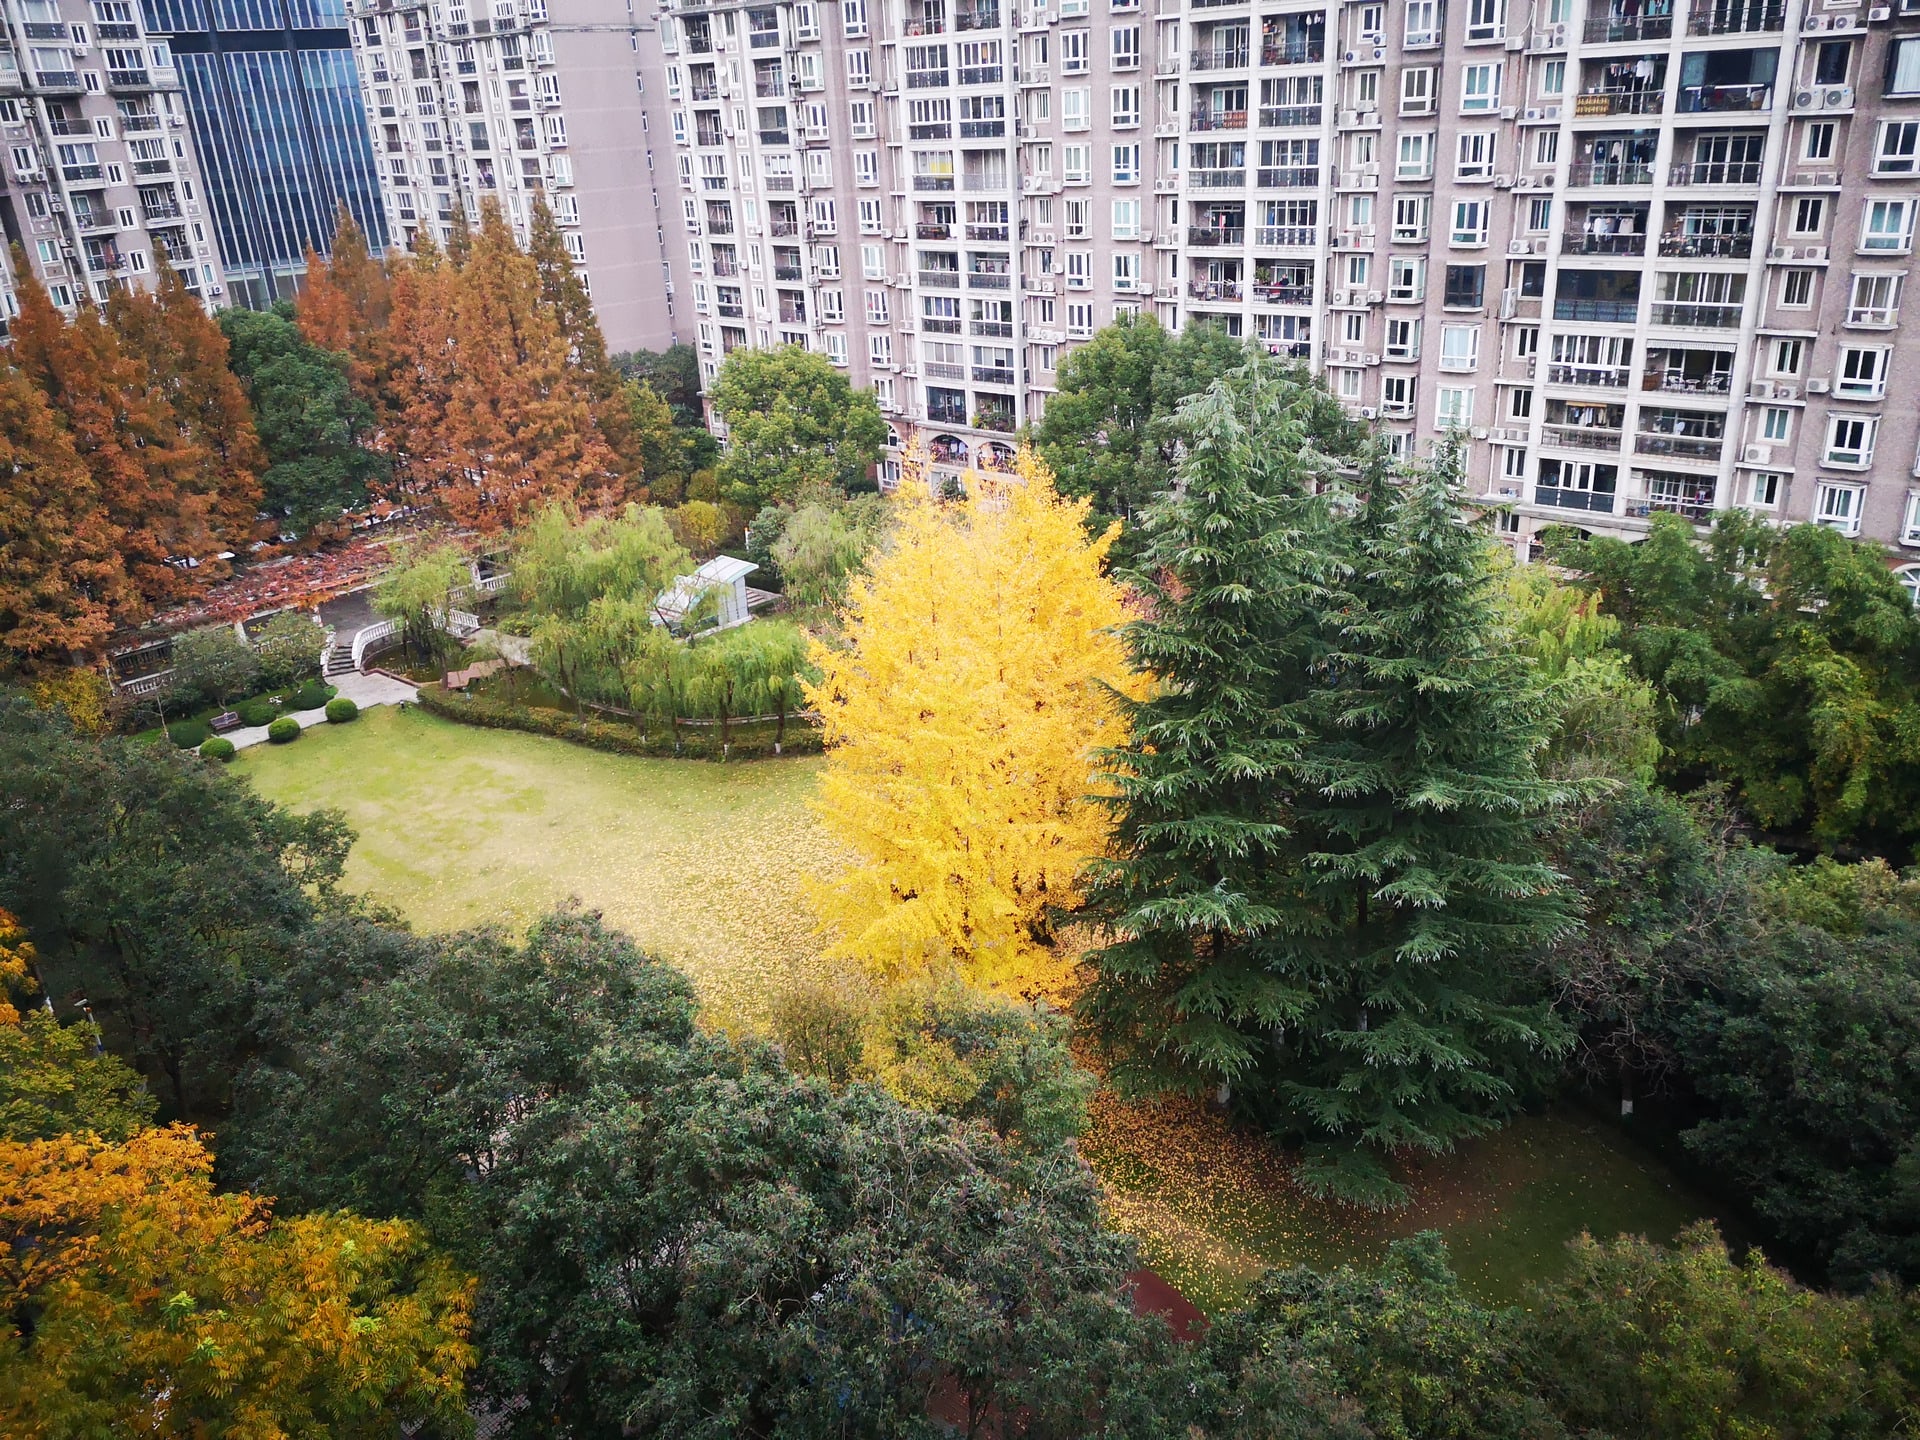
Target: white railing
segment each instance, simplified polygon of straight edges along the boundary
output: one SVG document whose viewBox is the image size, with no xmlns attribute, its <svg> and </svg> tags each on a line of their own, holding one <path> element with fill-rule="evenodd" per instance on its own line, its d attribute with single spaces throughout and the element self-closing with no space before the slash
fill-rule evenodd
<svg viewBox="0 0 1920 1440">
<path fill-rule="evenodd" d="M 476 592 L 482 594 L 497 594 L 505 589 L 510 579 L 509 573 L 499 573 L 476 580 L 471 588 Z"/>
<path fill-rule="evenodd" d="M 458 638 L 464 638 L 478 632 L 483 626 L 478 616 L 470 612 L 451 608 L 445 613 L 446 628 Z"/>
<path fill-rule="evenodd" d="M 355 635 L 350 653 L 355 671 L 364 670 L 367 655 L 389 648 L 398 643 L 402 629 L 401 621 L 385 620 L 364 628 Z"/>
<path fill-rule="evenodd" d="M 143 695 L 156 693 L 166 688 L 174 671 L 170 668 L 117 683 L 117 688 L 121 693 L 131 695 Z"/>
</svg>

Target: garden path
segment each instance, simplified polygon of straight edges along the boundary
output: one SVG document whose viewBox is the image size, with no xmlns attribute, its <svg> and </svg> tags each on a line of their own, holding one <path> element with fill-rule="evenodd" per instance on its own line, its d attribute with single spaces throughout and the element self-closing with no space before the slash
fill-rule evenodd
<svg viewBox="0 0 1920 1440">
<path fill-rule="evenodd" d="M 338 696 L 353 699 L 360 709 L 417 700 L 417 686 L 383 673 L 358 673 L 350 670 L 328 678 L 337 688 Z M 225 736 L 239 749 L 266 742 L 269 727 L 259 726 L 229 731 Z M 325 721 L 325 709 L 321 708 L 290 713 L 303 729 Z"/>
</svg>

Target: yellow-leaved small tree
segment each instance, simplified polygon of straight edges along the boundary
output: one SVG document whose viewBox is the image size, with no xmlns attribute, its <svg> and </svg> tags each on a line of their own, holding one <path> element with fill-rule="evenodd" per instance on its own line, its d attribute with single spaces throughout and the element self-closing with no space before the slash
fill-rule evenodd
<svg viewBox="0 0 1920 1440">
<path fill-rule="evenodd" d="M 823 676 L 807 695 L 823 716 L 829 761 L 815 802 L 827 827 L 858 859 L 813 897 L 834 954 L 893 979 L 954 966 L 970 979 L 1010 991 L 1051 991 L 1059 970 L 1044 942 L 1048 910 L 1075 903 L 1078 872 L 1107 845 L 1108 818 L 1094 797 L 1094 753 L 1123 739 L 1124 726 L 1111 692 L 1135 687 L 1116 628 L 1125 620 L 1120 587 L 1101 572 L 1113 534 L 1087 539 L 1087 502 L 1062 500 L 1044 466 L 1023 452 L 1014 479 L 971 474 L 965 502 L 944 507 L 906 494 L 890 541 L 849 589 L 844 650 L 816 644 L 811 657 Z"/>
</svg>

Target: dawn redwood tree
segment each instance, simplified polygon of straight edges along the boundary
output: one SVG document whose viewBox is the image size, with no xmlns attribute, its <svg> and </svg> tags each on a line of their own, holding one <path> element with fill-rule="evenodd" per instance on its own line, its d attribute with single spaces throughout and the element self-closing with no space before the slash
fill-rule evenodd
<svg viewBox="0 0 1920 1440">
<path fill-rule="evenodd" d="M 393 496 L 418 505 L 431 504 L 450 468 L 449 426 L 457 369 L 455 353 L 448 329 L 460 279 L 450 260 L 424 235 L 412 257 L 396 265 L 391 282 L 390 316 L 383 364 L 370 397 L 375 405 L 382 447 L 391 466 L 388 486 Z"/>
<path fill-rule="evenodd" d="M 136 604 L 118 552 L 118 537 L 90 474 L 46 400 L 20 370 L 10 365 L 0 368 L 0 670 L 31 660 L 63 661 L 69 653 L 92 651 L 109 635 L 116 617 Z"/>
<path fill-rule="evenodd" d="M 64 319 L 22 259 L 16 266 L 20 312 L 11 329 L 13 359 L 60 416 L 104 506 L 139 605 L 115 618 L 138 619 L 146 608 L 192 594 L 216 567 L 188 571 L 167 563 L 172 557 L 207 557 L 217 548 L 211 498 L 194 490 L 208 458 L 205 451 L 179 430 L 170 405 L 142 363 L 92 305 L 81 306 L 71 324 Z"/>
<path fill-rule="evenodd" d="M 393 280 L 384 261 L 370 253 L 365 237 L 344 202 L 339 207 L 329 255 L 323 259 L 309 250 L 307 257 L 307 279 L 295 311 L 302 334 L 319 349 L 349 357 L 354 384 L 370 401 L 381 387 L 390 361 L 385 349 L 394 305 Z"/>
</svg>

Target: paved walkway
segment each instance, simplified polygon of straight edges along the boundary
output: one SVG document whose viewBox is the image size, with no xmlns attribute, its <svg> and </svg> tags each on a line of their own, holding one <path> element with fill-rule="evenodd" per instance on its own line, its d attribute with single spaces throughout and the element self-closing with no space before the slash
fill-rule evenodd
<svg viewBox="0 0 1920 1440">
<path fill-rule="evenodd" d="M 329 678 L 341 697 L 352 699 L 363 710 L 376 706 L 417 700 L 417 686 L 382 674 L 363 674 L 350 671 Z M 238 750 L 267 741 L 268 727 L 260 726 L 227 731 L 226 736 Z M 302 728 L 326 723 L 324 707 L 291 713 Z"/>
</svg>

